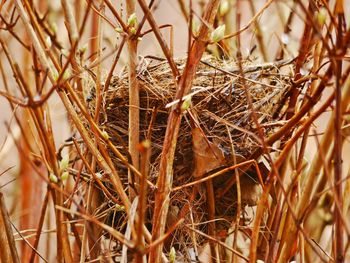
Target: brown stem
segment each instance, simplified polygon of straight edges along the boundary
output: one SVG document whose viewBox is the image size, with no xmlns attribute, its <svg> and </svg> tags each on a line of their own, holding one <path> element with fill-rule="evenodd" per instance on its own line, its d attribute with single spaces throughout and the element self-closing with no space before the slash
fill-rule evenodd
<svg viewBox="0 0 350 263">
<path fill-rule="evenodd" d="M 8 212 L 5 206 L 5 201 L 2 193 L 0 191 L 0 245 L 1 251 L 0 258 L 2 262 L 9 262 L 18 263 L 20 262 L 13 235 L 12 231 L 11 222 L 9 217 Z"/>
<path fill-rule="evenodd" d="M 40 217 L 36 233 L 36 238 L 33 246 L 36 250 L 37 249 L 41 235 L 41 233 L 43 226 L 46 213 L 47 206 L 49 199 L 49 192 L 50 194 L 49 187 L 48 187 L 46 192 L 40 215 Z M 32 250 L 31 256 L 29 261 L 30 263 L 34 262 L 35 256 L 36 255 L 35 250 Z"/>
<path fill-rule="evenodd" d="M 342 208 L 343 204 L 342 200 L 342 184 L 336 184 L 336 182 L 340 182 L 342 179 L 342 123 L 343 122 L 341 105 L 342 93 L 342 85 L 341 81 L 342 67 L 342 60 L 338 60 L 333 62 L 335 73 L 336 80 L 335 99 L 334 131 L 334 174 L 335 192 L 338 208 L 335 209 L 335 225 L 334 252 L 336 256 L 334 260 L 338 263 L 344 262 L 344 241 L 343 223 L 341 219 L 342 215 Z M 337 44 L 338 49 L 341 49 L 343 44 L 343 22 L 345 21 L 343 5 L 343 0 L 337 0 L 335 8 L 335 13 L 338 19 L 337 36 Z"/>
<path fill-rule="evenodd" d="M 161 237 L 164 233 L 169 204 L 169 195 L 171 190 L 173 177 L 173 163 L 177 139 L 182 116 L 180 108 L 181 104 L 180 103 L 173 107 L 169 115 L 160 163 L 160 168 L 157 183 L 157 190 L 155 198 L 155 205 L 153 219 L 152 239 L 153 241 Z M 193 79 L 196 73 L 196 69 L 209 40 L 209 30 L 208 25 L 212 25 L 219 5 L 220 1 L 216 0 L 212 0 L 208 2 L 206 10 L 203 17 L 204 21 L 201 26 L 199 36 L 192 45 L 183 74 L 179 82 L 175 99 L 182 99 L 183 96 L 188 94 L 191 88 Z M 163 243 L 158 244 L 160 245 L 154 247 L 150 250 L 149 259 L 150 262 L 160 262 L 161 258 Z"/>
<path fill-rule="evenodd" d="M 139 170 L 139 153 L 138 149 L 139 139 L 139 130 L 140 114 L 139 110 L 140 106 L 139 91 L 139 85 L 137 77 L 137 71 L 136 71 L 138 64 L 137 50 L 138 40 L 133 38 L 129 38 L 127 43 L 128 45 L 128 67 L 129 89 L 129 129 L 128 133 L 129 145 L 129 150 L 133 165 L 135 169 Z M 135 13 L 135 4 L 133 0 L 127 0 L 126 3 L 127 15 L 128 17 Z M 129 184 L 133 184 L 135 180 L 132 179 L 132 171 L 129 170 L 128 178 Z M 130 193 L 129 191 L 130 200 L 132 201 L 135 194 L 130 186 Z M 135 182 L 138 184 L 138 181 Z"/>
</svg>

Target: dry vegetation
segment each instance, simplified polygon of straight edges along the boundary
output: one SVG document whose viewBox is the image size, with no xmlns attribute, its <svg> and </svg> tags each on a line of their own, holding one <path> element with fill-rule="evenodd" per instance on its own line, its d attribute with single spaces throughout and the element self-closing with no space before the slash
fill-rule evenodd
<svg viewBox="0 0 350 263">
<path fill-rule="evenodd" d="M 345 10 L 346 2 L 341 0 L 328 1 L 276 0 L 261 1 L 241 0 L 172 1 L 189 29 L 182 33 L 183 40 L 188 42 L 187 56 L 178 58 L 174 56 L 173 30 L 176 25 L 158 23 L 155 14 L 162 2 L 152 0 L 48 1 L 13 0 L 0 2 L 0 61 L 2 109 L 9 106 L 11 110 L 3 128 L 7 137 L 0 147 L 0 158 L 12 154 L 11 145 L 18 153 L 17 168 L 0 163 L 0 262 L 258 262 L 345 262 L 350 259 L 350 181 L 348 144 L 350 104 L 350 67 L 347 61 L 350 38 L 349 15 Z M 161 51 L 141 56 L 140 44 L 151 36 Z M 280 24 L 267 30 L 261 21 L 266 12 L 272 17 L 279 17 Z M 57 119 L 54 114 L 57 109 L 63 111 L 65 121 Z M 66 122 L 65 135 L 58 132 Z M 311 147 L 317 147 L 317 154 L 312 154 Z M 283 29 L 276 37 L 277 26 Z M 251 44 L 248 50 L 243 43 Z"/>
</svg>

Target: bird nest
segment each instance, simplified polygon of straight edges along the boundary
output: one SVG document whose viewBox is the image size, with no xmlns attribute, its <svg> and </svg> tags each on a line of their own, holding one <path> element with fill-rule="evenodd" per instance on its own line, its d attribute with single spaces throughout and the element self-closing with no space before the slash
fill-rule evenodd
<svg viewBox="0 0 350 263">
<path fill-rule="evenodd" d="M 193 140 L 198 140 L 193 135 L 193 129 L 197 128 L 204 139 L 201 143 L 213 145 L 220 150 L 223 157 L 218 164 L 204 170 L 208 174 L 233 164 L 233 154 L 240 160 L 248 159 L 254 151 L 262 147 L 258 127 L 265 136 L 273 132 L 280 118 L 283 114 L 286 94 L 290 86 L 290 77 L 282 73 L 281 68 L 289 64 L 287 61 L 258 65 L 254 62 L 244 61 L 241 71 L 236 61 L 221 61 L 209 56 L 202 59 L 197 69 L 190 94 L 181 101 L 174 101 L 177 86 L 167 62 L 153 59 L 144 59 L 138 68 L 137 78 L 139 82 L 140 98 L 140 142 L 147 140 L 151 142 L 151 154 L 148 160 L 148 180 L 155 184 L 158 174 L 161 155 L 169 114 L 173 106 L 184 101 L 191 101 L 190 106 L 184 110 L 174 158 L 173 173 L 173 187 L 181 186 L 196 179 L 196 153 Z M 126 145 L 128 140 L 129 110 L 129 90 L 128 73 L 124 72 L 118 77 L 113 77 L 110 87 L 104 95 L 103 105 L 100 118 L 100 125 L 108 134 L 113 143 L 127 156 L 129 155 Z M 234 184 L 225 194 L 215 200 L 216 206 L 215 216 L 223 219 L 227 222 L 231 222 L 235 219 L 236 203 L 234 199 L 236 188 Z M 208 220 L 205 191 L 199 191 L 193 202 L 192 217 L 192 223 L 202 223 Z M 182 207 L 188 202 L 193 191 L 191 187 L 172 193 L 171 197 L 170 212 L 176 218 Z M 193 235 L 180 227 L 173 233 L 172 246 L 176 243 L 184 248 L 193 245 Z M 217 196 L 234 174 L 226 174 L 213 181 L 215 195 Z M 118 158 L 114 156 L 114 165 L 118 168 L 126 188 L 130 186 L 127 181 L 128 170 Z M 253 206 L 256 198 L 242 195 L 243 203 Z M 186 59 L 179 59 L 175 61 L 180 71 L 184 70 Z M 149 206 L 148 211 L 150 221 L 152 217 L 152 210 Z M 242 192 L 251 192 L 242 184 Z M 257 185 L 254 178 L 246 187 L 252 184 Z M 202 231 L 207 232 L 207 228 L 204 223 Z M 153 200 L 154 196 L 150 196 L 148 200 Z M 198 237 L 197 243 L 203 240 Z M 256 122 L 252 117 L 254 113 Z"/>
<path fill-rule="evenodd" d="M 289 63 L 283 62 L 257 65 L 247 60 L 243 65 L 243 77 L 235 61 L 219 61 L 212 57 L 202 59 L 194 79 L 190 95 L 183 99 L 191 97 L 191 105 L 188 112 L 184 112 L 177 143 L 174 166 L 174 178 L 184 178 L 189 181 L 194 168 L 193 149 L 191 132 L 193 128 L 193 115 L 197 116 L 195 122 L 201 129 L 208 140 L 216 143 L 228 157 L 231 153 L 233 141 L 235 154 L 248 158 L 257 148 L 261 147 L 257 129 L 257 123 L 253 121 L 252 110 L 256 115 L 259 125 L 263 130 L 265 135 L 271 133 L 278 124 L 278 120 L 283 113 L 281 104 L 290 86 L 290 80 L 289 76 L 282 74 L 279 68 Z M 151 168 L 148 179 L 156 178 L 159 170 L 159 164 L 169 113 L 172 105 L 177 103 L 174 99 L 177 87 L 170 68 L 166 61 L 152 61 L 144 62 L 145 66 L 140 66 L 138 72 L 140 95 L 140 142 L 149 137 L 152 145 L 152 155 L 149 163 Z M 128 141 L 129 109 L 128 84 L 128 75 L 126 71 L 122 76 L 113 78 L 110 87 L 105 95 L 101 118 L 101 127 L 106 130 L 113 142 L 118 146 Z M 186 61 L 180 58 L 176 63 L 179 69 L 183 69 Z M 117 166 L 122 167 L 124 166 L 116 160 Z"/>
</svg>

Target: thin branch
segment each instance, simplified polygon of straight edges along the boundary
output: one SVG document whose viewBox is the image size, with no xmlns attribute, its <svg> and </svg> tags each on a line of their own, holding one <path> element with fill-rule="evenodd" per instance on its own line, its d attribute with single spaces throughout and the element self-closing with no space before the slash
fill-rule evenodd
<svg viewBox="0 0 350 263">
<path fill-rule="evenodd" d="M 168 119 L 168 122 L 161 156 L 159 173 L 157 183 L 157 190 L 155 198 L 155 204 L 153 218 L 152 240 L 156 240 L 162 236 L 164 232 L 169 205 L 169 194 L 171 190 L 173 178 L 173 163 L 177 138 L 178 136 L 182 114 L 180 109 L 181 105 L 179 104 L 173 107 Z M 188 94 L 191 88 L 193 79 L 195 75 L 198 64 L 207 45 L 209 38 L 209 32 L 210 28 L 207 26 L 213 24 L 214 20 L 220 1 L 216 0 L 212 0 L 208 2 L 203 19 L 204 21 L 201 26 L 199 36 L 193 44 L 189 53 L 185 69 L 179 83 L 175 99 L 182 99 L 182 97 Z M 163 244 L 159 244 L 159 245 L 151 249 L 149 257 L 149 262 L 160 262 Z M 139 2 L 144 2 L 143 0 L 139 0 Z"/>
</svg>

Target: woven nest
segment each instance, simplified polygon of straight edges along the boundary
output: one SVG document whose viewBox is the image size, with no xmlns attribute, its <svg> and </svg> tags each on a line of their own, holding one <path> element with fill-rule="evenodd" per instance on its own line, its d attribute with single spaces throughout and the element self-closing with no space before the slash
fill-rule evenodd
<svg viewBox="0 0 350 263">
<path fill-rule="evenodd" d="M 191 104 L 190 109 L 207 140 L 218 145 L 227 158 L 227 167 L 230 163 L 233 143 L 236 155 L 246 159 L 256 150 L 260 147 L 256 125 L 252 119 L 252 110 L 248 101 L 249 96 L 259 123 L 265 135 L 273 132 L 276 122 L 283 114 L 284 97 L 290 86 L 290 80 L 288 76 L 281 73 L 281 68 L 289 62 L 257 65 L 252 62 L 247 61 L 243 63 L 243 78 L 235 61 L 219 61 L 211 57 L 206 57 L 200 62 L 191 90 Z M 155 184 L 158 173 L 162 149 L 170 108 L 166 106 L 173 103 L 176 91 L 176 87 L 171 70 L 166 61 L 152 60 L 144 61 L 138 69 L 138 76 L 140 92 L 140 141 L 144 140 L 150 131 L 151 137 L 151 154 L 148 179 Z M 128 75 L 126 71 L 121 76 L 113 78 L 110 88 L 104 96 L 104 104 L 101 114 L 101 127 L 107 131 L 113 143 L 127 156 L 128 152 L 122 143 L 127 144 L 128 138 L 128 113 L 129 109 L 128 86 Z M 181 121 L 180 131 L 177 141 L 173 170 L 173 186 L 179 186 L 194 180 L 193 173 L 195 165 L 191 131 L 193 127 L 193 121 L 186 110 Z M 231 222 L 235 215 L 235 201 L 233 197 L 236 188 L 233 186 L 231 191 L 216 201 L 216 217 L 226 219 Z M 194 223 L 200 223 L 208 220 L 207 214 L 205 190 L 194 201 L 192 212 Z M 180 210 L 189 199 L 192 192 L 191 188 L 186 188 L 171 195 L 170 214 Z M 177 244 L 184 248 L 192 245 L 191 236 L 188 231 L 179 227 L 173 235 L 172 245 Z M 127 168 L 115 157 L 115 165 L 119 168 L 125 187 L 128 187 L 127 178 Z M 222 186 L 233 174 L 214 180 L 214 191 L 220 191 Z M 181 72 L 184 68 L 186 59 L 180 59 L 175 62 Z M 149 221 L 152 217 L 152 209 L 148 208 Z M 207 232 L 204 223 L 202 231 Z M 202 239 L 198 237 L 197 243 L 201 243 Z M 154 200 L 152 195 L 148 200 Z"/>
</svg>

